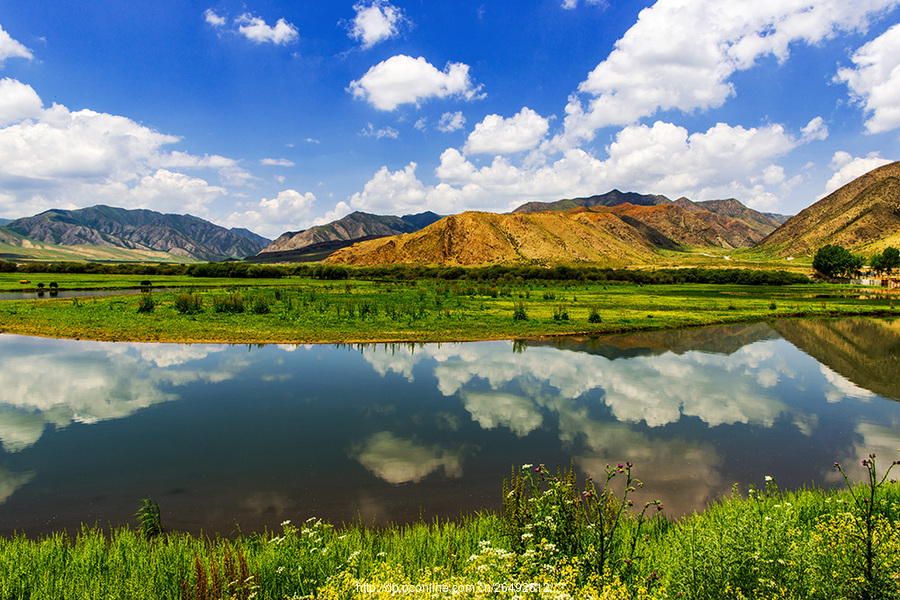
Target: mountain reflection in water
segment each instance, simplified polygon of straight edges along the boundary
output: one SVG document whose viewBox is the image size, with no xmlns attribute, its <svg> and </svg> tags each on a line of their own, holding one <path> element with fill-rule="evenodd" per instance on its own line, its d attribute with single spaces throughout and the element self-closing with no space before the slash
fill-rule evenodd
<svg viewBox="0 0 900 600">
<path fill-rule="evenodd" d="M 129 523 L 141 497 L 157 499 L 169 529 L 229 533 L 277 529 L 281 520 L 320 516 L 336 522 L 405 522 L 499 506 L 502 478 L 522 463 L 568 464 L 572 460 L 582 475 L 602 475 L 606 464 L 631 461 L 645 486 L 640 499 L 661 498 L 671 516 L 699 510 L 738 484 L 743 490 L 771 475 L 784 487 L 837 484 L 831 462 L 853 463 L 873 451 L 893 461 L 900 441 L 900 398 L 896 377 L 900 347 L 900 321 L 848 319 L 833 321 L 789 321 L 638 334 L 542 341 L 344 346 L 252 346 L 102 343 L 0 336 L 3 370 L 0 394 L 0 533 L 76 530 L 80 523 Z"/>
</svg>

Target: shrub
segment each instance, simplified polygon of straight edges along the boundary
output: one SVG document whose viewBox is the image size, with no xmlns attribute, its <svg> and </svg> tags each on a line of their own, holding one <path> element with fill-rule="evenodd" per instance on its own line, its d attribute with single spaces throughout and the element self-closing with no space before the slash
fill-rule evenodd
<svg viewBox="0 0 900 600">
<path fill-rule="evenodd" d="M 266 314 L 270 313 L 270 303 L 269 299 L 266 295 L 262 294 L 258 294 L 254 299 L 251 308 L 251 312 L 254 314 Z"/>
<path fill-rule="evenodd" d="M 243 297 L 237 292 L 232 292 L 226 296 L 213 298 L 213 308 L 215 312 L 222 313 L 230 313 L 232 314 L 244 312 L 245 309 Z"/>
<path fill-rule="evenodd" d="M 137 313 L 149 313 L 153 311 L 156 305 L 156 301 L 155 300 L 150 292 L 142 292 L 138 301 L 138 306 Z"/>
<path fill-rule="evenodd" d="M 588 319 L 589 323 L 600 323 L 602 320 L 599 310 L 596 306 L 592 306 L 589 313 Z"/>
<path fill-rule="evenodd" d="M 569 321 L 569 316 L 567 307 L 564 303 L 554 308 L 553 320 L 557 322 L 565 321 Z"/>
<path fill-rule="evenodd" d="M 521 321 L 528 320 L 525 303 L 520 300 L 515 303 L 514 305 L 513 320 L 517 321 Z"/>
<path fill-rule="evenodd" d="M 196 314 L 202 311 L 202 298 L 201 294 L 192 292 L 187 292 L 185 293 L 180 293 L 175 296 L 174 305 L 177 311 L 181 314 Z"/>
</svg>

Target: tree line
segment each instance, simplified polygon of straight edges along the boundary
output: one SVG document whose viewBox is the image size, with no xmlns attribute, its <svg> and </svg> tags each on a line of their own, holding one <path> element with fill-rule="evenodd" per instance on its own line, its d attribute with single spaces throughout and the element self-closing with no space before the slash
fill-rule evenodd
<svg viewBox="0 0 900 600">
<path fill-rule="evenodd" d="M 782 271 L 746 269 L 680 268 L 657 269 L 653 270 L 560 265 L 554 267 L 499 265 L 480 267 L 391 265 L 356 267 L 304 263 L 288 265 L 263 265 L 229 261 L 216 263 L 183 264 L 161 263 L 156 264 L 79 262 L 35 263 L 21 264 L 0 260 L 0 272 L 79 274 L 109 274 L 151 276 L 177 275 L 204 278 L 275 279 L 291 276 L 333 281 L 351 279 L 401 281 L 432 280 L 486 282 L 556 281 L 575 282 L 617 282 L 643 285 L 696 283 L 701 284 L 778 285 L 810 283 L 806 275 Z"/>
<path fill-rule="evenodd" d="M 819 273 L 827 278 L 840 277 L 851 277 L 858 276 L 866 265 L 867 259 L 861 255 L 855 255 L 842 246 L 830 244 L 822 247 L 816 253 L 813 259 L 812 266 Z M 868 259 L 868 267 L 877 274 L 891 274 L 896 269 L 900 268 L 900 250 L 893 247 L 888 247 L 883 252 L 875 254 Z"/>
</svg>

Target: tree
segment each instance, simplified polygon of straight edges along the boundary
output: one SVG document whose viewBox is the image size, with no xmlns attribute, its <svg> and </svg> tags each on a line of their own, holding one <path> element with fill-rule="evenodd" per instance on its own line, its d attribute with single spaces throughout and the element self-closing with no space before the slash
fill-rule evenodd
<svg viewBox="0 0 900 600">
<path fill-rule="evenodd" d="M 862 260 L 858 257 L 853 256 L 847 249 L 837 245 L 826 245 L 818 250 L 813 259 L 812 265 L 814 269 L 826 277 L 833 277 L 840 274 L 849 274 L 858 269 L 862 265 Z"/>
<path fill-rule="evenodd" d="M 875 253 L 870 260 L 869 264 L 871 269 L 875 272 L 880 274 L 884 270 L 884 266 L 883 255 L 879 253 Z"/>
<path fill-rule="evenodd" d="M 893 247 L 887 247 L 882 254 L 882 267 L 886 272 L 891 273 L 892 270 L 900 267 L 900 250 Z"/>
</svg>

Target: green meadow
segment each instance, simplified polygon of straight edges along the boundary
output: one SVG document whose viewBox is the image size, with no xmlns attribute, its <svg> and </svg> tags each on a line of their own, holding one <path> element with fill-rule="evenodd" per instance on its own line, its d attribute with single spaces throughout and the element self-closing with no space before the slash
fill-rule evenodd
<svg viewBox="0 0 900 600">
<path fill-rule="evenodd" d="M 398 278 L 396 273 L 359 277 L 352 271 L 347 279 L 332 280 L 303 276 L 256 279 L 156 275 L 143 293 L 87 298 L 56 298 L 48 292 L 39 299 L 0 302 L 0 331 L 8 333 L 97 340 L 250 343 L 364 342 L 379 341 L 451 341 L 522 338 L 688 327 L 791 317 L 826 317 L 894 314 L 896 296 L 878 289 L 810 283 L 796 284 L 679 283 L 573 279 L 557 280 L 510 278 L 449 279 L 432 277 Z M 1 274 L 0 287 L 3 291 L 56 284 L 56 289 L 139 289 L 142 276 L 107 274 Z"/>
</svg>

